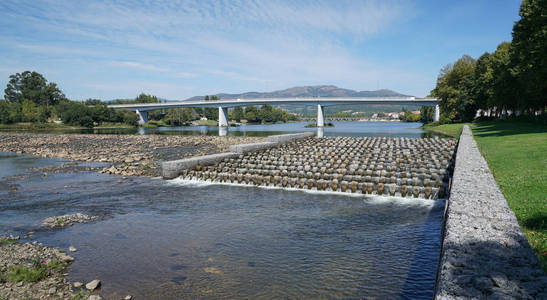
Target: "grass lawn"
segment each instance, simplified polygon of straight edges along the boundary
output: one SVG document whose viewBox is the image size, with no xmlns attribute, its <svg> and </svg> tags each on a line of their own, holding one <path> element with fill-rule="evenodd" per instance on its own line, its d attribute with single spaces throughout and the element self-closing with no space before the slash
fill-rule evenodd
<svg viewBox="0 0 547 300">
<path fill-rule="evenodd" d="M 424 129 L 432 131 L 437 132 L 457 138 L 460 136 L 462 129 L 464 125 L 472 125 L 472 123 L 455 123 L 453 124 L 446 124 L 434 126 L 428 125 L 424 125 L 423 128 Z"/>
<path fill-rule="evenodd" d="M 510 207 L 516 215 L 520 225 L 532 247 L 540 259 L 543 268 L 547 271 L 547 126 L 536 123 L 515 122 L 507 121 L 487 121 L 478 123 L 471 127 L 474 137 L 494 176 Z"/>
</svg>

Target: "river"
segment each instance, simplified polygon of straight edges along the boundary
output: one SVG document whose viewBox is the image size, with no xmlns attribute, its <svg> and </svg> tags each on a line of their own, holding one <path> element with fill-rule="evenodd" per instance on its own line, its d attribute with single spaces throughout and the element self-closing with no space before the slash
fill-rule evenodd
<svg viewBox="0 0 547 300">
<path fill-rule="evenodd" d="M 139 299 L 224 298 L 276 299 L 327 298 L 360 298 L 364 296 L 381 299 L 396 298 L 432 299 L 439 254 L 444 201 L 379 197 L 364 198 L 339 194 L 321 194 L 265 188 L 185 183 L 177 180 L 165 181 L 158 178 L 136 177 L 124 178 L 85 170 L 89 164 L 80 164 L 60 172 L 31 169 L 53 165 L 60 165 L 67 161 L 1 153 L 0 161 L 0 234 L 23 234 L 35 230 L 32 240 L 67 250 L 69 246 L 77 247 L 68 280 L 86 282 L 97 278 L 102 280 L 101 295 L 107 299 L 118 298 L 130 294 Z M 61 231 L 42 228 L 39 223 L 46 217 L 76 212 L 100 216 L 100 221 L 90 224 L 77 224 Z M 404 123 L 386 123 L 404 127 L 399 134 L 389 130 L 382 132 L 388 136 L 420 136 L 423 132 Z M 382 134 L 381 129 L 371 127 L 364 130 L 336 125 L 332 128 L 348 134 Z M 250 135 L 262 125 L 249 125 L 229 131 Z M 288 132 L 291 124 L 273 125 L 271 132 Z"/>
<path fill-rule="evenodd" d="M 222 135 L 235 136 L 264 136 L 300 132 L 317 132 L 317 128 L 306 128 L 305 126 L 314 122 L 293 122 L 295 123 L 271 124 L 243 124 L 239 126 L 220 129 L 216 126 L 189 126 L 167 127 L 141 128 L 114 128 L 92 129 L 62 129 L 53 131 L 59 133 L 82 133 L 105 134 L 145 134 L 168 135 L 191 135 L 214 136 Z M 335 126 L 322 129 L 324 136 L 334 136 L 371 137 L 380 136 L 417 138 L 421 137 L 444 136 L 441 134 L 421 129 L 422 123 L 392 122 L 331 122 Z"/>
</svg>

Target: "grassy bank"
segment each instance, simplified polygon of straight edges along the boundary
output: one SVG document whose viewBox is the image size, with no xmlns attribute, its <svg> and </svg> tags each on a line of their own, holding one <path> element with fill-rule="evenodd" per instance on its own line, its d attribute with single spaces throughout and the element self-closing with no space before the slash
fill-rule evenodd
<svg viewBox="0 0 547 300">
<path fill-rule="evenodd" d="M 464 125 L 472 125 L 472 123 L 457 123 L 453 124 L 433 125 L 431 125 L 427 124 L 421 127 L 424 129 L 440 133 L 451 136 L 457 138 L 460 136 L 462 129 Z"/>
<path fill-rule="evenodd" d="M 478 123 L 471 127 L 481 153 L 485 158 L 500 188 L 518 219 L 519 223 L 532 247 L 540 259 L 543 268 L 547 271 L 547 126 L 535 123 L 514 122 L 506 121 L 489 121 Z"/>
<path fill-rule="evenodd" d="M 530 244 L 539 258 L 543 268 L 547 272 L 547 126 L 537 123 L 518 121 L 484 121 L 471 124 L 467 123 L 471 128 L 481 153 L 485 158 L 502 192 L 506 198 Z M 427 125 L 423 128 L 458 137 L 461 133 L 464 123 L 433 126 Z"/>
</svg>

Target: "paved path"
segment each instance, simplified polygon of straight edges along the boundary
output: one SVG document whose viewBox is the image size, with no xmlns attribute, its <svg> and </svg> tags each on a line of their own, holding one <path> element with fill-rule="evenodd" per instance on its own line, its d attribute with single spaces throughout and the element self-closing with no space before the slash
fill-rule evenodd
<svg viewBox="0 0 547 300">
<path fill-rule="evenodd" d="M 456 164 L 448 206 L 443 246 L 437 284 L 436 299 L 547 299 L 547 277 L 540 267 L 538 260 L 518 224 L 515 215 L 509 208 L 506 200 L 497 185 L 471 134 L 469 127 L 465 126 L 457 149 Z"/>
</svg>

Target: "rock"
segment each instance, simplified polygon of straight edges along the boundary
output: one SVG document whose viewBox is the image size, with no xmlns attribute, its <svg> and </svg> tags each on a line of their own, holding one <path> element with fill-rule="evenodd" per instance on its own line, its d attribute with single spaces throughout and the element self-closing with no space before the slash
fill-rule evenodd
<svg viewBox="0 0 547 300">
<path fill-rule="evenodd" d="M 132 296 L 130 295 L 128 295 L 124 297 L 124 300 L 131 300 L 132 298 Z"/>
<path fill-rule="evenodd" d="M 207 267 L 205 269 L 204 267 L 204 271 L 207 273 L 214 274 L 220 274 L 222 273 L 218 268 L 214 267 Z"/>
<path fill-rule="evenodd" d="M 74 247 L 72 245 L 71 247 L 70 245 L 69 250 L 70 252 L 74 252 L 78 250 Z"/>
<path fill-rule="evenodd" d="M 83 283 L 79 282 L 75 282 L 72 284 L 74 288 L 79 288 L 83 286 Z"/>
<path fill-rule="evenodd" d="M 70 262 L 74 261 L 74 258 L 70 256 L 63 253 L 62 253 L 59 258 L 62 262 Z"/>
<path fill-rule="evenodd" d="M 97 295 L 90 295 L 88 299 L 89 300 L 101 300 L 102 298 L 101 296 Z"/>
<path fill-rule="evenodd" d="M 86 289 L 90 290 L 91 291 L 95 290 L 96 289 L 101 285 L 101 281 L 99 280 L 94 280 L 90 282 L 85 285 Z"/>
<path fill-rule="evenodd" d="M 22 282 L 24 281 L 21 281 L 17 282 L 16 286 L 18 287 L 22 287 L 24 283 Z"/>
<path fill-rule="evenodd" d="M 53 287 L 49 289 L 48 292 L 51 296 L 52 295 L 56 293 L 57 289 L 54 287 Z"/>
</svg>

